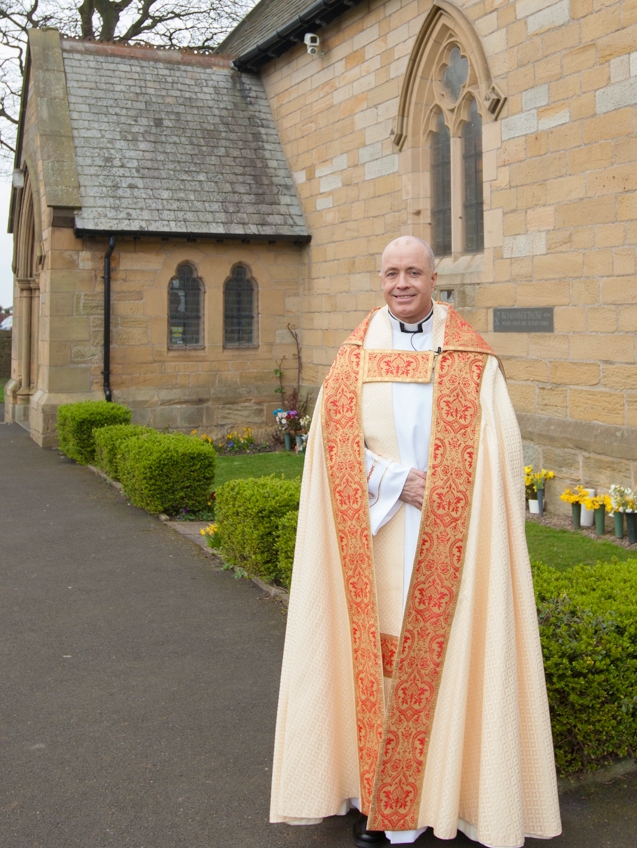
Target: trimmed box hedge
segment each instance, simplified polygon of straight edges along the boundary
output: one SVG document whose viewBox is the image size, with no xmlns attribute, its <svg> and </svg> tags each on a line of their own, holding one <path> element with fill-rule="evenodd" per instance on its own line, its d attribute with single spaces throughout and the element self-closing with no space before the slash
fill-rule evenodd
<svg viewBox="0 0 637 848">
<path fill-rule="evenodd" d="M 298 519 L 298 509 L 287 513 L 279 521 L 277 530 L 275 532 L 276 542 L 276 546 L 278 554 L 278 579 L 282 586 L 289 590 L 290 586 L 292 573 L 296 538 Z"/>
<path fill-rule="evenodd" d="M 222 542 L 224 556 L 233 564 L 244 568 L 249 574 L 258 576 L 268 581 L 284 582 L 289 577 L 279 572 L 279 552 L 277 546 L 277 533 L 281 519 L 292 511 L 298 509 L 300 493 L 300 480 L 286 480 L 272 476 L 266 477 L 231 480 L 216 490 L 216 517 Z"/>
<path fill-rule="evenodd" d="M 565 573 L 541 564 L 533 563 L 535 589 L 557 767 L 561 775 L 592 771 L 616 757 L 637 755 L 637 560 L 622 562 L 600 563 L 593 566 L 576 566 Z"/>
<path fill-rule="evenodd" d="M 153 514 L 164 513 L 174 515 L 185 509 L 195 512 L 206 508 L 214 480 L 216 452 L 213 446 L 195 437 L 180 434 L 148 433 L 125 440 L 121 445 L 117 460 L 119 477 L 125 494 L 133 504 Z"/>
<path fill-rule="evenodd" d="M 120 404 L 104 401 L 85 401 L 60 405 L 57 412 L 57 424 L 60 450 L 68 457 L 81 464 L 89 464 L 95 462 L 95 450 L 94 431 L 105 426 L 119 424 L 130 424 L 132 415 L 131 410 Z"/>
<path fill-rule="evenodd" d="M 100 428 L 94 431 L 95 451 L 95 464 L 114 480 L 119 480 L 118 458 L 123 444 L 126 440 L 142 435 L 156 433 L 155 429 L 141 425 L 123 424 L 116 424 Z"/>
<path fill-rule="evenodd" d="M 543 564 L 533 563 L 533 573 L 557 769 L 562 776 L 594 770 L 618 757 L 637 755 L 637 564 L 636 560 L 602 563 L 560 571 Z M 217 491 L 217 516 L 224 557 L 248 572 L 289 588 L 292 570 L 298 515 L 299 483 L 271 477 L 229 481 Z"/>
</svg>

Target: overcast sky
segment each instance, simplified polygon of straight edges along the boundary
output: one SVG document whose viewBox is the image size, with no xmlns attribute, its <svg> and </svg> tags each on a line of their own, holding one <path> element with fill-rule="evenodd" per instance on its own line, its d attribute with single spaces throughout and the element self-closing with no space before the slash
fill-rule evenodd
<svg viewBox="0 0 637 848">
<path fill-rule="evenodd" d="M 11 305 L 13 300 L 13 277 L 11 267 L 12 262 L 13 236 L 7 233 L 7 228 L 11 187 L 11 177 L 0 173 L 0 305 L 4 306 Z"/>
</svg>

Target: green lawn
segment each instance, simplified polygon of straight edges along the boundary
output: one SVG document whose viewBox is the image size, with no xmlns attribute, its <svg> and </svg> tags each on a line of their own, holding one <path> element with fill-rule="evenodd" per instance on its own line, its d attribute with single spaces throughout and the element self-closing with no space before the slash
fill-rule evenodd
<svg viewBox="0 0 637 848">
<path fill-rule="evenodd" d="M 589 565 L 601 561 L 637 559 L 637 550 L 631 551 L 607 541 L 593 539 L 575 532 L 562 529 L 558 530 L 532 522 L 527 522 L 526 527 L 527 540 L 531 559 L 542 562 L 559 570 L 565 570 L 577 564 Z M 304 457 L 290 452 L 278 452 L 261 454 L 218 456 L 217 461 L 217 469 L 215 483 L 217 488 L 232 479 L 264 476 L 275 473 L 289 479 L 302 475 Z"/>
<path fill-rule="evenodd" d="M 4 387 L 6 383 L 8 380 L 8 378 L 0 378 L 0 403 L 4 403 Z"/>
<path fill-rule="evenodd" d="M 555 529 L 532 522 L 526 522 L 527 541 L 531 560 L 536 560 L 560 570 L 565 570 L 577 564 L 592 565 L 599 561 L 606 562 L 615 559 L 621 561 L 637 558 L 637 550 L 629 550 L 602 539 L 598 540 L 564 529 Z"/>
<path fill-rule="evenodd" d="M 271 474 L 282 475 L 286 478 L 290 479 L 301 476 L 303 468 L 304 456 L 295 454 L 291 452 L 277 452 L 247 455 L 232 455 L 218 456 L 217 461 L 215 479 L 215 488 L 219 487 L 229 480 L 234 479 L 266 476 Z"/>
</svg>

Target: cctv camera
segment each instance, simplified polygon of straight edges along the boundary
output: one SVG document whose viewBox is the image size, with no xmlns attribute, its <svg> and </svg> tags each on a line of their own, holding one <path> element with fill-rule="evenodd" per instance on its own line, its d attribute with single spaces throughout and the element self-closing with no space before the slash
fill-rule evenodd
<svg viewBox="0 0 637 848">
<path fill-rule="evenodd" d="M 311 55 L 317 55 L 320 42 L 319 36 L 311 33 L 307 33 L 304 37 L 304 42 L 307 48 L 307 53 Z"/>
</svg>

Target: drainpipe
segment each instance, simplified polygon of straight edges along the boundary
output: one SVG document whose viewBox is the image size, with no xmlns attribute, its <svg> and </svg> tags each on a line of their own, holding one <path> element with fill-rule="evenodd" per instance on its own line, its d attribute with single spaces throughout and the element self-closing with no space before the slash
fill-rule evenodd
<svg viewBox="0 0 637 848">
<path fill-rule="evenodd" d="M 106 402 L 112 402 L 112 394 L 110 384 L 110 336 L 111 314 L 111 257 L 114 250 L 116 241 L 114 236 L 110 236 L 108 246 L 104 259 L 104 329 L 103 356 L 103 388 Z"/>
</svg>

